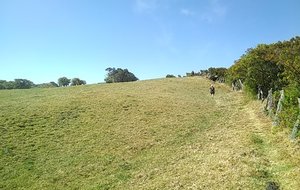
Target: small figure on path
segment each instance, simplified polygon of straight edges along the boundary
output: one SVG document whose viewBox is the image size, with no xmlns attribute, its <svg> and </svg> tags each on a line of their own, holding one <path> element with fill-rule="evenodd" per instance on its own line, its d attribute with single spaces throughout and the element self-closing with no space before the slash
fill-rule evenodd
<svg viewBox="0 0 300 190">
<path fill-rule="evenodd" d="M 215 88 L 212 83 L 210 87 L 210 92 L 211 96 L 214 96 L 215 92 Z"/>
</svg>

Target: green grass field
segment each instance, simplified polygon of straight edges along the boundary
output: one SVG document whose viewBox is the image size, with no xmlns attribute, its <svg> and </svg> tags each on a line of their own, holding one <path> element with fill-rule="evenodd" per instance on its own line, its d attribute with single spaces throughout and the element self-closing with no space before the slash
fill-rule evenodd
<svg viewBox="0 0 300 190">
<path fill-rule="evenodd" d="M 265 189 L 268 182 L 274 181 L 283 189 L 300 189 L 300 147 L 298 142 L 289 142 L 287 131 L 272 129 L 270 120 L 261 114 L 261 104 L 245 98 L 241 92 L 232 92 L 229 87 L 222 84 L 216 84 L 216 96 L 211 98 L 208 90 L 210 82 L 203 78 L 194 77 L 143 81 L 127 83 L 91 85 L 49 89 L 5 90 L 0 91 L 0 189 L 161 189 Z"/>
</svg>

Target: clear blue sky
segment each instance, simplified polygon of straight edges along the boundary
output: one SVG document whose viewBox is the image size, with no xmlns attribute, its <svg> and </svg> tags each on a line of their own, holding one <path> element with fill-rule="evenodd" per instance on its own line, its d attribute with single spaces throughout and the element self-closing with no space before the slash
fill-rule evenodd
<svg viewBox="0 0 300 190">
<path fill-rule="evenodd" d="M 204 69 L 211 67 L 228 67 L 248 49 L 260 43 L 271 43 L 286 40 L 300 35 L 300 0 L 295 0 L 0 0 L 0 79 L 11 80 L 18 78 L 28 79 L 37 84 L 47 82 L 54 81 L 63 76 L 70 78 L 78 77 L 90 83 L 103 82 L 107 67 L 114 67 L 127 68 L 141 80 L 165 77 L 166 74 L 183 75 L 188 71 Z"/>
</svg>

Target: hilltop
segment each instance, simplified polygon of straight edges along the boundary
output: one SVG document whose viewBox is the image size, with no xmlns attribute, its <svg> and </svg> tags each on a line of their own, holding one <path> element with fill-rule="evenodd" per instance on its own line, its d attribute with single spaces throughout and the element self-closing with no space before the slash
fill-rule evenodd
<svg viewBox="0 0 300 190">
<path fill-rule="evenodd" d="M 277 131 L 271 128 L 271 121 L 263 115 L 260 102 L 247 99 L 241 92 L 234 92 L 224 84 L 216 83 L 216 96 L 211 98 L 208 89 L 211 81 L 198 77 L 187 77 L 133 82 L 67 87 L 47 89 L 5 90 L 0 91 L 0 150 L 0 189 L 265 189 L 268 183 L 274 182 L 283 189 L 297 189 L 300 185 L 300 162 L 299 143 L 290 143 L 284 131 Z"/>
</svg>

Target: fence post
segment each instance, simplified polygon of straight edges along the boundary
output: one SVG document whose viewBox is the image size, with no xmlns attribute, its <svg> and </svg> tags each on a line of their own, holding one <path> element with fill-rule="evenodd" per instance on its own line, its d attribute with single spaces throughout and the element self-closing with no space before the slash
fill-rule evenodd
<svg viewBox="0 0 300 190">
<path fill-rule="evenodd" d="M 281 113 L 282 107 L 282 103 L 284 100 L 284 90 L 281 90 L 280 93 L 280 98 L 278 102 L 277 107 L 276 113 L 273 121 L 273 126 L 278 126 L 279 124 L 279 118 L 278 118 L 280 111 Z"/>
<path fill-rule="evenodd" d="M 272 87 L 268 92 L 268 94 L 266 104 L 265 109 L 268 113 L 268 114 L 272 119 L 273 115 L 273 109 L 272 111 L 273 106 L 273 102 L 272 91 Z"/>
<path fill-rule="evenodd" d="M 293 129 L 290 137 L 293 141 L 295 139 L 300 128 L 300 111 L 299 113 L 297 119 L 293 127 Z M 300 110 L 300 98 L 298 98 L 299 110 Z"/>
<path fill-rule="evenodd" d="M 240 87 L 241 85 L 241 89 L 243 92 L 244 86 L 241 80 L 239 78 Z"/>
<path fill-rule="evenodd" d="M 262 100 L 263 102 L 264 99 L 263 92 L 261 88 L 259 86 L 257 96 L 258 100 Z"/>
</svg>

